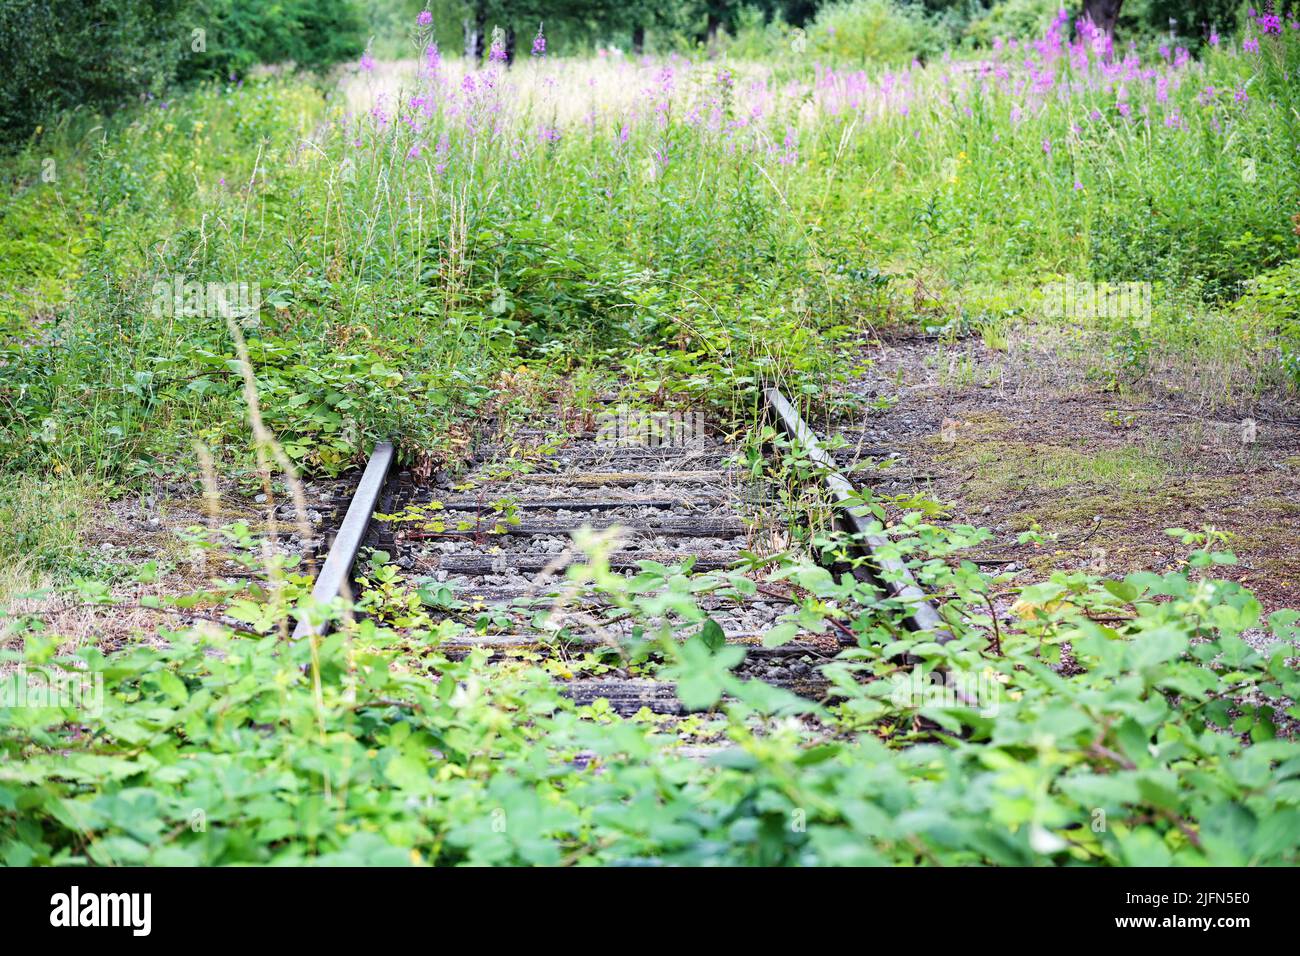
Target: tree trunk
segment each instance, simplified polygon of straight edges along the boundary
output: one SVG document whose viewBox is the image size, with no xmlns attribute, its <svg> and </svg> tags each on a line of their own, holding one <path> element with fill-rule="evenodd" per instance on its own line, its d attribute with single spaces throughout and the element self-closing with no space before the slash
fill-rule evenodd
<svg viewBox="0 0 1300 956">
<path fill-rule="evenodd" d="M 639 56 L 644 53 L 645 39 L 645 27 L 641 25 L 637 25 L 632 29 L 631 50 L 633 54 Z"/>
<path fill-rule="evenodd" d="M 706 38 L 707 45 L 711 48 L 715 46 L 721 25 L 720 18 L 711 11 L 707 15 Z"/>
<path fill-rule="evenodd" d="M 507 66 L 513 65 L 516 53 L 516 33 L 513 27 L 508 27 L 505 32 L 505 54 Z"/>
<path fill-rule="evenodd" d="M 1083 15 L 1089 19 L 1109 37 L 1113 39 L 1115 28 L 1122 6 L 1122 0 L 1083 0 Z"/>
<path fill-rule="evenodd" d="M 464 40 L 464 51 L 466 59 L 480 64 L 485 54 L 487 13 L 485 5 L 480 4 L 475 6 L 473 14 L 473 20 L 467 19 L 463 20 Z"/>
</svg>

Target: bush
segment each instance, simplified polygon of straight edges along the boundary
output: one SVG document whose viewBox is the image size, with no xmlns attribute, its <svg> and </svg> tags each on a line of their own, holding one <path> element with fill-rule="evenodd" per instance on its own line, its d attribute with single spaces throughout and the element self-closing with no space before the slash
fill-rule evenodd
<svg viewBox="0 0 1300 956">
<path fill-rule="evenodd" d="M 43 118 L 59 110 L 84 107 L 95 110 L 111 108 L 127 98 L 138 95 L 170 77 L 184 48 L 179 17 L 188 0 L 11 0 L 0 7 L 0 61 L 7 65 L 0 73 L 0 133 L 26 138 Z"/>
<path fill-rule="evenodd" d="M 813 45 L 818 52 L 838 60 L 903 64 L 917 58 L 924 59 L 938 55 L 943 47 L 943 32 L 925 16 L 919 7 L 895 3 L 890 0 L 853 0 L 829 5 L 820 10 L 809 33 Z"/>
<path fill-rule="evenodd" d="M 36 126 L 59 111 L 78 108 L 107 112 L 148 91 L 158 92 L 174 79 L 191 80 L 244 72 L 258 63 L 292 62 L 307 69 L 319 70 L 359 53 L 364 43 L 362 22 L 352 0 L 295 0 L 273 6 L 250 0 L 14 0 L 0 7 L 0 61 L 7 65 L 0 77 L 0 129 L 10 141 L 30 137 Z"/>
<path fill-rule="evenodd" d="M 1004 0 L 993 6 L 968 24 L 964 34 L 980 45 L 988 46 L 997 38 L 1022 38 L 1042 35 L 1054 19 L 1061 6 L 1060 0 Z"/>
<path fill-rule="evenodd" d="M 193 0 L 190 15 L 195 27 L 205 30 L 205 49 L 189 52 L 179 66 L 179 75 L 183 79 L 214 77 L 223 78 L 230 74 L 242 74 L 260 63 L 293 63 L 308 70 L 320 70 L 359 54 L 364 45 L 363 23 L 352 0 L 297 0 L 269 5 L 253 0 Z"/>
</svg>

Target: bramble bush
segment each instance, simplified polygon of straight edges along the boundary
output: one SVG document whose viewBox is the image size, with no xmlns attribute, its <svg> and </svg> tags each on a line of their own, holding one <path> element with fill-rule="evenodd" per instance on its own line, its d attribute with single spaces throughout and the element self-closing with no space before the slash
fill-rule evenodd
<svg viewBox="0 0 1300 956">
<path fill-rule="evenodd" d="M 826 666 L 832 697 L 820 705 L 733 673 L 745 650 L 711 641 L 701 595 L 752 595 L 758 575 L 735 571 L 701 575 L 649 562 L 631 579 L 608 571 L 608 540 L 583 539 L 588 561 L 566 572 L 573 583 L 592 586 L 643 637 L 606 655 L 658 669 L 699 714 L 665 735 L 648 712 L 622 720 L 600 704 L 578 707 L 559 694 L 546 671 L 525 661 L 488 663 L 482 650 L 453 661 L 438 646 L 466 626 L 436 608 L 456 603 L 374 560 L 358 603 L 370 616 L 352 623 L 341 603 L 317 607 L 293 563 L 262 564 L 246 526 L 191 539 L 244 558 L 255 579 L 186 597 L 145 601 L 164 610 L 222 609 L 241 625 L 162 628 L 163 644 L 135 645 L 107 656 L 92 646 L 60 655 L 60 640 L 32 617 L 20 626 L 21 648 L 5 659 L 102 687 L 102 706 L 0 707 L 0 859 L 9 864 L 581 864 L 642 862 L 702 864 L 1295 864 L 1300 852 L 1300 746 L 1275 737 L 1285 699 L 1300 694 L 1294 656 L 1297 612 L 1277 612 L 1266 624 L 1251 593 L 1208 572 L 1231 559 L 1208 533 L 1176 532 L 1189 545 L 1189 571 L 1111 579 L 1068 573 L 1021 591 L 1016 624 L 993 625 L 984 598 L 1004 585 L 967 562 L 949 563 L 983 535 L 975 528 L 930 526 L 914 512 L 889 532 L 900 555 L 939 593 L 954 639 L 944 644 L 900 626 L 903 607 L 853 576 L 790 560 L 760 576 L 792 596 L 791 612 L 763 641 L 772 646 L 789 640 L 794 628 L 849 628 L 857 643 Z M 339 619 L 340 630 L 322 640 L 287 641 L 290 614 Z M 676 753 L 692 730 L 727 743 L 705 762 Z M 1278 642 L 1264 652 L 1251 649 L 1242 634 L 1264 626 Z M 86 583 L 73 593 L 108 610 L 114 602 L 105 589 Z M 412 604 L 426 611 L 386 626 L 383 609 Z M 824 548 L 846 554 L 844 539 L 822 538 Z M 976 687 L 977 699 L 943 691 Z M 567 668 L 596 666 L 592 654 Z"/>
</svg>

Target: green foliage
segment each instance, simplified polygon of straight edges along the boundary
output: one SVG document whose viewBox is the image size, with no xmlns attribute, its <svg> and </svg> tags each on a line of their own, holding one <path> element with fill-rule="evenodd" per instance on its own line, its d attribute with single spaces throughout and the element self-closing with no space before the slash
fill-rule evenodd
<svg viewBox="0 0 1300 956">
<path fill-rule="evenodd" d="M 818 52 L 835 59 L 850 62 L 895 65 L 906 64 L 917 58 L 928 59 L 940 54 L 943 46 L 943 34 L 917 7 L 888 0 L 849 0 L 827 4 L 818 11 L 810 31 L 810 40 Z"/>
<path fill-rule="evenodd" d="M 1241 634 L 1261 625 L 1259 605 L 1244 588 L 1201 575 L 1232 557 L 1215 549 L 1215 535 L 1177 531 L 1189 546 L 1190 573 L 1138 574 L 1119 581 L 1064 574 L 1021 592 L 1019 624 L 994 629 L 983 599 L 996 583 L 967 563 L 952 567 L 942 559 L 982 539 L 976 529 L 930 527 L 914 513 L 892 532 L 898 554 L 948 597 L 944 612 L 956 638 L 943 645 L 898 627 L 901 609 L 865 583 L 806 564 L 788 564 L 769 574 L 768 586 L 792 589 L 791 619 L 816 629 L 835 619 L 858 643 L 826 667 L 834 700 L 824 708 L 734 673 L 745 650 L 723 644 L 699 602 L 705 594 L 752 594 L 755 581 L 733 571 L 701 576 L 647 562 L 632 579 L 608 571 L 606 542 L 585 540 L 590 562 L 567 573 L 607 597 L 614 615 L 642 622 L 642 645 L 623 649 L 634 661 L 655 654 L 687 703 L 716 710 L 712 728 L 732 743 L 704 762 L 681 756 L 648 716 L 622 720 L 599 705 L 579 708 L 559 695 L 542 669 L 443 656 L 438 643 L 462 628 L 448 619 L 437 623 L 382 555 L 372 558 L 358 606 L 374 615 L 321 641 L 285 642 L 284 620 L 291 607 L 316 619 L 326 610 L 305 604 L 307 581 L 282 564 L 268 580 L 168 602 L 179 609 L 218 601 L 243 629 L 167 630 L 165 644 L 133 646 L 107 657 L 92 647 L 59 657 L 57 637 L 29 618 L 21 630 L 23 650 L 5 655 L 34 673 L 78 675 L 83 696 L 0 709 L 0 858 L 7 864 L 556 864 L 656 862 L 694 864 L 1294 864 L 1300 839 L 1300 749 L 1276 737 L 1278 699 L 1300 694 L 1291 645 L 1253 651 Z M 1268 625 L 1279 642 L 1296 640 L 1296 614 L 1282 611 Z M 237 527 L 221 537 L 253 566 L 256 543 Z M 669 610 L 701 630 L 682 644 L 661 621 Z M 408 647 L 421 647 L 418 671 L 406 666 Z M 1067 672 L 1053 668 L 1068 645 L 1072 663 Z"/>
<path fill-rule="evenodd" d="M 0 80 L 0 130 L 9 142 L 27 140 L 38 124 L 60 110 L 81 108 L 93 111 L 115 107 L 167 82 L 183 50 L 182 15 L 188 0 L 12 0 L 0 7 L 0 61 L 6 65 Z"/>
<path fill-rule="evenodd" d="M 291 0 L 270 5 L 254 0 L 191 0 L 188 15 L 196 26 L 205 30 L 205 50 L 190 50 L 177 68 L 179 79 L 224 78 L 231 74 L 243 75 L 256 65 L 291 63 L 308 70 L 321 70 L 360 54 L 365 41 L 360 13 L 354 0 Z"/>
<path fill-rule="evenodd" d="M 972 18 L 964 28 L 963 33 L 981 47 L 989 47 L 995 39 L 1041 35 L 1054 19 L 1061 6 L 1059 0 L 1003 0 L 992 5 Z"/>
</svg>

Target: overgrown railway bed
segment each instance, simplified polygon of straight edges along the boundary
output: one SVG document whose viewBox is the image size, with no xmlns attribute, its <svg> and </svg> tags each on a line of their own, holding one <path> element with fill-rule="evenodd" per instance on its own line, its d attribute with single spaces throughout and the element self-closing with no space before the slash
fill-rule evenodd
<svg viewBox="0 0 1300 956">
<path fill-rule="evenodd" d="M 689 574 L 757 567 L 785 551 L 790 529 L 773 488 L 741 467 L 741 448 L 708 428 L 666 429 L 670 444 L 646 444 L 647 430 L 627 426 L 626 416 L 613 428 L 556 439 L 543 429 L 514 432 L 510 444 L 480 444 L 467 475 L 427 482 L 404 470 L 390 474 L 391 446 L 381 444 L 362 479 L 315 587 L 316 597 L 327 600 L 346 586 L 356 555 L 367 547 L 387 553 L 408 580 L 435 598 L 430 615 L 459 621 L 465 628 L 438 641 L 437 652 L 455 657 L 482 648 L 501 661 L 522 657 L 544 662 L 567 696 L 582 704 L 604 699 L 619 714 L 686 712 L 673 684 L 654 675 L 657 656 L 647 639 L 667 623 L 678 641 L 707 630 L 710 641 L 743 646 L 746 653 L 736 672 L 817 700 L 828 687 L 817 666 L 838 653 L 851 634 L 799 630 L 793 640 L 773 648 L 762 645 L 763 635 L 789 617 L 794 603 L 788 587 L 757 583 L 746 595 L 729 586 L 695 599 L 708 618 L 688 621 L 669 611 L 657 619 L 633 619 L 593 585 L 568 580 L 566 568 L 589 560 L 574 540 L 583 528 L 606 536 L 608 570 L 630 578 L 651 567 L 689 567 Z M 805 427 L 779 393 L 768 391 L 774 418 L 793 434 Z M 829 468 L 832 496 L 844 495 L 847 484 Z M 824 457 L 809 431 L 800 438 Z M 663 438 L 663 419 L 648 434 Z"/>
</svg>

